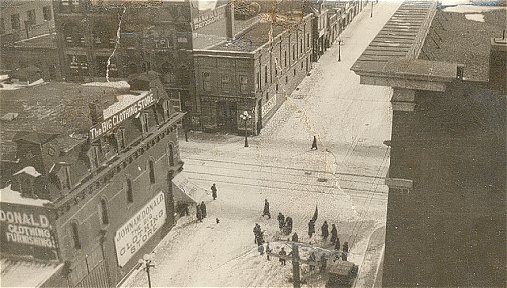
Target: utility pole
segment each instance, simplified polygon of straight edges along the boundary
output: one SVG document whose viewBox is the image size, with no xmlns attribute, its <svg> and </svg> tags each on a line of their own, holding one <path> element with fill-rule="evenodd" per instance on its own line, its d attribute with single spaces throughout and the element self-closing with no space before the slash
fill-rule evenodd
<svg viewBox="0 0 507 288">
<path fill-rule="evenodd" d="M 292 255 L 293 275 L 293 287 L 295 288 L 299 288 L 301 287 L 300 274 L 300 266 L 299 261 L 300 263 L 299 251 L 297 243 L 293 243 L 292 246 Z"/>
<path fill-rule="evenodd" d="M 371 12 L 370 16 L 372 19 L 373 15 L 373 1 L 371 1 Z"/>
<path fill-rule="evenodd" d="M 148 286 L 149 288 L 153 287 L 151 285 L 150 268 L 155 267 L 154 263 L 153 265 L 152 262 L 152 254 L 145 254 L 143 257 L 143 259 L 139 259 L 139 261 L 138 261 L 140 264 L 145 266 L 145 271 L 147 272 Z"/>
</svg>

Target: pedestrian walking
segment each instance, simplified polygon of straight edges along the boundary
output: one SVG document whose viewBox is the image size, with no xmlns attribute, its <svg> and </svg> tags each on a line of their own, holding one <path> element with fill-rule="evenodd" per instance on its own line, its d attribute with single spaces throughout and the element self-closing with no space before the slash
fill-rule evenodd
<svg viewBox="0 0 507 288">
<path fill-rule="evenodd" d="M 272 251 L 272 250 L 269 245 L 269 242 L 267 242 L 266 249 L 267 260 L 270 261 L 270 254 Z"/>
<path fill-rule="evenodd" d="M 313 271 L 315 269 L 315 265 L 311 265 L 315 262 L 316 262 L 316 257 L 314 252 L 312 251 L 308 259 L 310 266 L 310 271 Z"/>
<path fill-rule="evenodd" d="M 327 259 L 325 254 L 322 254 L 322 255 L 320 259 L 320 267 L 319 271 L 322 272 L 324 272 L 326 270 L 327 266 Z"/>
<path fill-rule="evenodd" d="M 298 235 L 295 231 L 292 237 L 292 242 L 298 242 Z"/>
<path fill-rule="evenodd" d="M 321 228 L 322 234 L 322 238 L 323 236 L 324 241 L 326 241 L 329 235 L 327 220 L 326 222 L 325 220 Z"/>
<path fill-rule="evenodd" d="M 315 232 L 315 222 L 311 219 L 308 224 L 308 233 L 310 239 Z"/>
<path fill-rule="evenodd" d="M 336 240 L 338 236 L 337 231 L 335 224 L 332 224 L 331 237 L 331 243 L 335 244 Z"/>
<path fill-rule="evenodd" d="M 335 248 L 334 249 L 338 251 L 340 250 L 340 242 L 339 238 L 337 238 L 335 244 Z"/>
<path fill-rule="evenodd" d="M 197 203 L 196 208 L 196 216 L 199 221 L 202 222 L 202 211 L 199 203 L 198 205 Z"/>
<path fill-rule="evenodd" d="M 258 245 L 258 251 L 260 254 L 261 255 L 265 254 L 264 253 L 264 246 L 262 245 Z"/>
<path fill-rule="evenodd" d="M 281 248 L 281 251 L 279 253 L 279 260 L 281 264 L 281 265 L 285 266 L 286 265 L 286 261 L 285 257 L 287 254 L 285 250 L 283 249 L 285 248 Z"/>
<path fill-rule="evenodd" d="M 348 244 L 348 242 L 346 242 L 343 244 L 342 251 L 342 259 L 343 261 L 347 261 L 349 249 Z"/>
<path fill-rule="evenodd" d="M 313 136 L 313 141 L 312 145 L 311 150 L 317 150 L 317 140 L 316 136 Z"/>
<path fill-rule="evenodd" d="M 211 186 L 211 188 L 213 200 L 216 200 L 217 196 L 217 189 L 215 183 Z"/>
<path fill-rule="evenodd" d="M 277 217 L 277 219 L 279 223 L 279 229 L 282 230 L 285 224 L 285 216 L 280 212 Z"/>
<path fill-rule="evenodd" d="M 203 219 L 207 217 L 207 211 L 206 206 L 203 200 L 200 205 L 201 212 L 202 216 Z"/>
<path fill-rule="evenodd" d="M 293 221 L 291 217 L 288 217 L 287 216 L 285 225 L 286 229 L 286 233 L 287 235 L 291 233 L 292 233 Z"/>
<path fill-rule="evenodd" d="M 261 229 L 259 224 L 256 223 L 254 229 L 253 228 L 254 238 L 254 243 L 257 244 L 258 234 L 262 233 L 261 232 Z"/>
<path fill-rule="evenodd" d="M 267 215 L 269 220 L 271 217 L 269 207 L 269 203 L 267 199 L 265 199 L 265 201 L 263 213 L 262 215 L 263 217 Z"/>
<path fill-rule="evenodd" d="M 261 232 L 257 234 L 257 236 L 256 241 L 257 245 L 263 245 L 264 243 L 263 234 L 264 234 L 261 230 Z"/>
</svg>

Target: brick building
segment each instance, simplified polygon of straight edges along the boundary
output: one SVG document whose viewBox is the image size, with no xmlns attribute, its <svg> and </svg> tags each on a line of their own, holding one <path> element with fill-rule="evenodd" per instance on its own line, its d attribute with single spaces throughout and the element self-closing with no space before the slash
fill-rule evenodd
<svg viewBox="0 0 507 288">
<path fill-rule="evenodd" d="M 260 21 L 237 35 L 234 40 L 224 42 L 206 49 L 194 49 L 194 60 L 196 87 L 196 96 L 200 110 L 200 127 L 206 131 L 225 131 L 242 133 L 246 130 L 256 135 L 290 94 L 304 78 L 311 69 L 312 37 L 312 14 L 303 15 L 300 10 L 299 14 L 285 15 L 283 21 L 279 21 L 273 25 L 271 30 L 269 21 Z M 246 124 L 240 120 L 240 116 L 246 110 L 252 117 Z"/>
<path fill-rule="evenodd" d="M 414 0 L 404 2 L 364 52 L 352 68 L 359 76 L 362 84 L 393 87 L 392 104 L 393 108 L 392 131 L 390 142 L 390 167 L 386 180 L 389 190 L 387 210 L 386 237 L 382 284 L 387 287 L 501 287 L 505 285 L 506 277 L 506 168 L 506 84 L 505 71 L 507 55 L 507 40 L 499 38 L 505 26 L 505 9 L 485 13 L 485 23 L 468 20 L 460 13 L 449 13 L 438 9 L 436 2 L 423 2 Z"/>
<path fill-rule="evenodd" d="M 174 111 L 157 74 L 150 72 L 131 79 L 128 86 L 109 87 L 97 84 L 85 85 L 53 82 L 20 89 L 2 91 L 0 110 L 2 117 L 2 179 L 0 209 L 2 264 L 2 286 L 67 286 L 108 287 L 115 286 L 134 268 L 145 253 L 149 253 L 175 223 L 175 205 L 173 191 L 172 179 L 182 168 L 183 163 L 179 158 L 176 125 L 184 115 Z M 19 274 L 31 272 L 37 276 L 22 278 Z M 10 265 L 16 269 L 4 269 L 4 265 Z"/>
<path fill-rule="evenodd" d="M 41 35 L 54 33 L 54 20 L 51 0 L 29 1 L 5 0 L 0 2 L 0 41 L 3 45 L 11 43 Z"/>
</svg>

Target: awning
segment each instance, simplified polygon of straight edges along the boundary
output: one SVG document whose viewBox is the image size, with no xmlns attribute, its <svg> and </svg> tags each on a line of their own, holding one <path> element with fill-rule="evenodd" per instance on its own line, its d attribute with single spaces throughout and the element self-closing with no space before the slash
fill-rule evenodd
<svg viewBox="0 0 507 288">
<path fill-rule="evenodd" d="M 209 200 L 211 196 L 211 193 L 205 189 L 199 186 L 194 183 L 189 179 L 182 175 L 182 173 L 178 173 L 172 180 L 173 183 L 176 188 L 173 194 L 175 202 L 182 203 L 189 203 L 191 204 L 196 203 L 200 203 L 203 201 Z"/>
</svg>

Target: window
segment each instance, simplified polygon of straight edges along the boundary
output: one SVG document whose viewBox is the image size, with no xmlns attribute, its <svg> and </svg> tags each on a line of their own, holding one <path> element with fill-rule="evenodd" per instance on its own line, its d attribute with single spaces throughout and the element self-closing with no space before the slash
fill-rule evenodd
<svg viewBox="0 0 507 288">
<path fill-rule="evenodd" d="M 284 67 L 288 66 L 287 65 L 287 51 L 284 51 Z"/>
<path fill-rule="evenodd" d="M 206 91 L 211 91 L 211 74 L 208 72 L 203 72 L 203 90 Z"/>
<path fill-rule="evenodd" d="M 124 150 L 126 146 L 125 135 L 125 129 L 118 129 L 116 136 L 117 143 L 118 149 L 118 151 Z"/>
<path fill-rule="evenodd" d="M 294 68 L 293 71 L 294 76 L 296 76 L 296 68 Z"/>
<path fill-rule="evenodd" d="M 230 89 L 230 76 L 228 75 L 224 75 L 223 73 L 221 80 L 221 84 L 223 92 L 224 91 L 229 91 Z"/>
<path fill-rule="evenodd" d="M 142 113 L 140 117 L 141 124 L 142 128 L 142 132 L 144 133 L 148 132 L 149 128 L 149 117 L 148 113 Z"/>
<path fill-rule="evenodd" d="M 19 14 L 14 14 L 12 15 L 11 16 L 11 23 L 12 29 L 17 30 L 15 29 L 20 29 L 20 19 Z"/>
<path fill-rule="evenodd" d="M 289 83 L 288 82 L 288 76 L 285 76 L 285 84 Z"/>
<path fill-rule="evenodd" d="M 243 93 L 247 93 L 248 91 L 248 77 L 245 75 L 240 75 L 240 92 Z"/>
<path fill-rule="evenodd" d="M 93 146 L 93 163 L 96 170 L 98 168 L 100 164 L 99 155 L 99 147 L 95 146 Z"/>
<path fill-rule="evenodd" d="M 309 35 L 310 37 L 309 33 L 307 33 L 306 38 L 306 47 L 309 48 L 310 44 L 310 42 Z"/>
<path fill-rule="evenodd" d="M 277 83 L 275 87 L 276 87 L 276 92 L 280 91 L 279 90 L 279 85 Z"/>
<path fill-rule="evenodd" d="M 129 204 L 134 202 L 133 195 L 133 189 L 132 180 L 129 178 L 127 178 L 126 181 L 126 189 L 127 203 L 129 203 Z"/>
<path fill-rule="evenodd" d="M 107 203 L 105 199 L 101 199 L 100 204 L 100 215 L 102 224 L 106 225 L 109 224 L 108 214 L 107 209 Z"/>
<path fill-rule="evenodd" d="M 52 20 L 52 15 L 51 6 L 44 6 L 43 9 L 43 16 L 44 20 L 48 21 Z"/>
<path fill-rule="evenodd" d="M 304 62 L 301 62 L 301 69 L 305 68 L 304 67 Z"/>
<path fill-rule="evenodd" d="M 79 235 L 79 231 L 77 222 L 72 222 L 71 225 L 71 232 L 73 240 L 73 244 L 75 249 L 81 249 L 81 245 Z"/>
<path fill-rule="evenodd" d="M 260 90 L 261 88 L 261 78 L 260 80 L 261 76 L 260 72 L 261 71 L 257 72 L 257 90 Z"/>
<path fill-rule="evenodd" d="M 175 165 L 174 160 L 174 150 L 173 145 L 169 143 L 168 146 L 168 154 L 169 162 L 169 166 L 173 166 Z"/>
<path fill-rule="evenodd" d="M 264 83 L 267 84 L 268 82 L 268 74 L 267 65 L 265 65 L 264 68 L 264 81 L 265 79 Z"/>
<path fill-rule="evenodd" d="M 64 178 L 65 176 L 64 183 L 65 187 L 63 188 L 70 189 L 71 189 L 71 179 L 70 170 L 70 166 L 65 166 L 64 169 Z"/>
<path fill-rule="evenodd" d="M 300 52 L 303 53 L 303 39 L 300 39 Z"/>
<path fill-rule="evenodd" d="M 266 102 L 269 98 L 269 94 L 270 93 L 266 92 Z"/>
<path fill-rule="evenodd" d="M 294 43 L 292 46 L 292 57 L 293 55 L 292 59 L 295 60 L 296 58 L 296 51 L 297 53 L 296 49 L 296 45 Z"/>
<path fill-rule="evenodd" d="M 154 161 L 155 160 L 151 159 L 148 161 L 149 171 L 150 183 L 153 184 L 154 184 L 156 179 L 155 178 L 155 172 Z"/>
<path fill-rule="evenodd" d="M 27 12 L 27 19 L 26 23 L 29 25 L 35 25 L 36 23 L 36 17 L 35 10 L 30 10 L 28 11 Z"/>
</svg>

